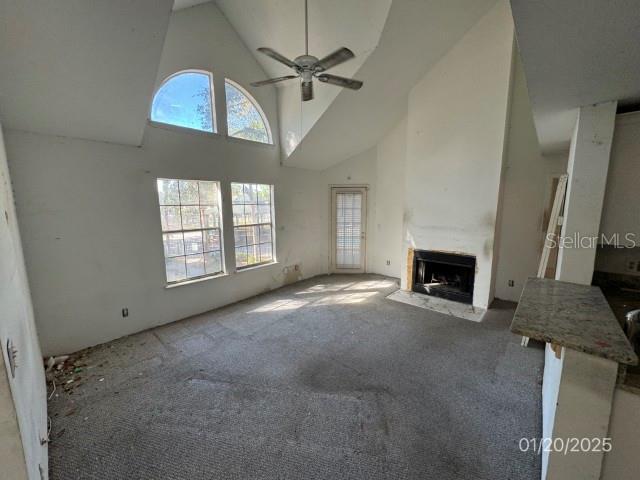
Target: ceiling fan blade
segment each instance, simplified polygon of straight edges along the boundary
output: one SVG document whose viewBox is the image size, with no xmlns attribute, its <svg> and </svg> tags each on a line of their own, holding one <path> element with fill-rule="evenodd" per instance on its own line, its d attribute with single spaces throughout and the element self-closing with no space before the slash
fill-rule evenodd
<svg viewBox="0 0 640 480">
<path fill-rule="evenodd" d="M 324 71 L 355 57 L 354 53 L 349 49 L 345 47 L 342 47 L 323 58 L 318 61 L 313 67 L 318 71 Z"/>
<path fill-rule="evenodd" d="M 343 77 L 327 74 L 321 74 L 316 77 L 319 81 L 342 87 L 348 88 L 353 90 L 357 90 L 361 88 L 364 82 L 357 80 Z"/>
<path fill-rule="evenodd" d="M 303 102 L 308 101 L 313 99 L 313 85 L 312 81 L 304 82 L 304 80 L 301 84 L 301 97 Z"/>
<path fill-rule="evenodd" d="M 295 68 L 298 66 L 294 62 L 290 60 L 274 50 L 270 48 L 266 47 L 261 47 L 257 49 L 258 51 L 291 68 Z"/>
<path fill-rule="evenodd" d="M 261 81 L 252 82 L 250 85 L 254 87 L 258 87 L 275 83 L 292 79 L 298 78 L 298 76 L 294 75 L 287 75 L 289 76 L 285 76 L 274 78 L 269 79 Z"/>
</svg>

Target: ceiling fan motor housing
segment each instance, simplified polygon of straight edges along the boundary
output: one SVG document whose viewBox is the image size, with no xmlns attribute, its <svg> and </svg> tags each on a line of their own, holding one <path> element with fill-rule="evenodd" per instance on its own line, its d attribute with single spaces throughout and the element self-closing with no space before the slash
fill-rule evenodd
<svg viewBox="0 0 640 480">
<path fill-rule="evenodd" d="M 314 71 L 314 65 L 320 60 L 316 57 L 311 55 L 301 55 L 294 59 L 294 63 L 302 69 L 308 69 Z"/>
</svg>

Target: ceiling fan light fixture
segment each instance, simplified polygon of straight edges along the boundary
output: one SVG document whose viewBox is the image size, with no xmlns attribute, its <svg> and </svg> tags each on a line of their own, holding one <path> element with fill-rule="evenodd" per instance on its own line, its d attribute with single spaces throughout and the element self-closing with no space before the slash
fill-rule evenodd
<svg viewBox="0 0 640 480">
<path fill-rule="evenodd" d="M 311 81 L 302 81 L 301 84 L 301 97 L 302 101 L 308 101 L 313 99 L 313 82 Z"/>
</svg>

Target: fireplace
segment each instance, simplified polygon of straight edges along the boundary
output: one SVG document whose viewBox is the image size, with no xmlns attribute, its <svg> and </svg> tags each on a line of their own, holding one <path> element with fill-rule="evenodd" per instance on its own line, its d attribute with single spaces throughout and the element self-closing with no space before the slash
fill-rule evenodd
<svg viewBox="0 0 640 480">
<path fill-rule="evenodd" d="M 464 303 L 472 304 L 476 261 L 474 256 L 423 250 L 413 250 L 413 272 L 412 291 Z"/>
</svg>

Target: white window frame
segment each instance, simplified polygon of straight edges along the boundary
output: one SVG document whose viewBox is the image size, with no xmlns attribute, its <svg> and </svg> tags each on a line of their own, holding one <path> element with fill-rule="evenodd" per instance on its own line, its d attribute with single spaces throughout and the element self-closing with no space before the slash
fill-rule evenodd
<svg viewBox="0 0 640 480">
<path fill-rule="evenodd" d="M 227 137 L 239 140 L 248 141 L 254 143 L 266 145 L 274 145 L 274 143 L 270 124 L 266 115 L 259 103 L 243 86 L 231 79 L 225 77 L 225 114 L 227 118 Z M 253 105 L 259 113 L 267 131 L 268 143 L 260 142 L 230 135 L 228 125 L 228 107 L 226 99 L 226 83 L 228 83 L 232 86 L 240 91 Z"/>
<path fill-rule="evenodd" d="M 165 280 L 167 286 L 173 286 L 219 276 L 226 274 L 226 269 L 224 245 L 224 226 L 223 219 L 222 186 L 220 181 L 216 180 L 190 179 L 182 179 L 160 177 L 156 179 L 156 193 L 158 197 L 159 210 L 161 218 L 161 238 L 163 250 L 163 262 L 165 270 Z M 201 226 L 201 228 L 183 228 L 182 211 L 182 206 L 195 206 L 195 204 L 183 204 L 181 198 L 178 205 L 161 203 L 158 188 L 158 181 L 162 180 L 208 182 L 217 183 L 218 227 L 208 228 Z M 172 257 L 167 257 L 164 250 L 164 234 L 178 233 L 203 232 L 217 229 L 219 233 L 220 255 L 220 271 L 196 276 L 188 276 L 188 272 L 186 264 L 186 260 L 189 255 L 185 252 L 184 237 L 183 238 L 183 255 L 179 255 Z M 176 206 L 180 207 L 181 229 L 165 230 L 162 227 L 162 206 Z M 167 277 L 166 262 L 166 258 L 178 258 L 183 256 L 185 260 L 185 278 L 173 281 L 169 281 Z M 197 207 L 207 206 L 211 204 L 202 204 L 199 199 Z M 209 252 L 204 252 L 204 237 L 202 238 L 203 249 L 202 256 Z"/>
<path fill-rule="evenodd" d="M 232 214 L 233 234 L 233 239 L 235 268 L 237 272 L 242 271 L 261 266 L 277 263 L 276 247 L 275 208 L 275 204 L 274 185 L 270 184 L 251 182 L 231 182 L 230 185 L 232 212 L 235 205 L 253 205 L 245 203 L 233 203 L 233 184 L 246 185 L 265 185 L 269 187 L 270 191 L 270 223 L 266 223 L 240 224 L 236 225 L 235 215 Z M 236 229 L 247 227 L 259 227 L 265 225 L 270 225 L 271 233 L 271 259 L 241 266 L 238 266 L 235 241 L 236 233 Z M 258 243 L 253 245 L 261 245 L 258 239 Z M 256 200 L 256 205 L 260 205 Z"/>
<path fill-rule="evenodd" d="M 215 93 L 213 77 L 213 73 L 210 71 L 198 69 L 184 69 L 176 72 L 166 77 L 160 84 L 153 94 L 148 114 L 148 122 L 153 125 L 178 131 L 208 135 L 218 135 L 218 125 L 215 105 L 216 105 Z M 188 73 L 195 73 L 207 75 L 209 80 L 209 86 L 211 93 L 210 98 L 211 106 L 210 104 L 212 119 L 212 132 L 204 130 L 191 128 L 173 124 L 158 121 L 151 118 L 154 103 L 156 96 L 163 86 L 171 80 L 176 77 Z M 226 107 L 226 99 L 225 101 L 225 109 Z"/>
</svg>

